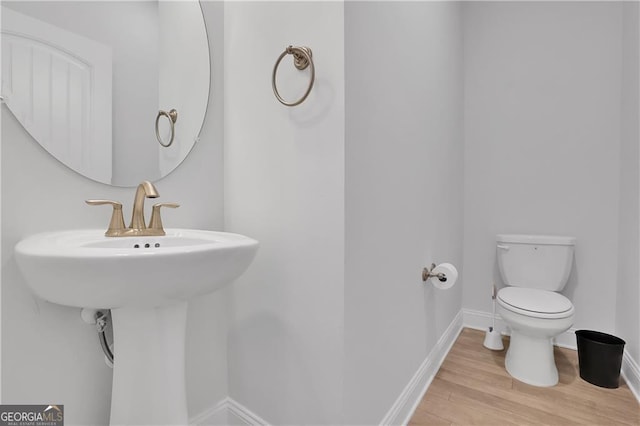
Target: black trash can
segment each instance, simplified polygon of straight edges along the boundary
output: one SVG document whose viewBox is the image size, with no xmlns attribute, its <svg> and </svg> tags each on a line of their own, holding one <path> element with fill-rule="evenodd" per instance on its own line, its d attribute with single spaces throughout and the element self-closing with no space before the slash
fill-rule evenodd
<svg viewBox="0 0 640 426">
<path fill-rule="evenodd" d="M 580 377 L 586 381 L 595 385 L 606 388 L 618 388 L 625 341 L 615 336 L 596 331 L 586 330 L 576 330 Z"/>
</svg>

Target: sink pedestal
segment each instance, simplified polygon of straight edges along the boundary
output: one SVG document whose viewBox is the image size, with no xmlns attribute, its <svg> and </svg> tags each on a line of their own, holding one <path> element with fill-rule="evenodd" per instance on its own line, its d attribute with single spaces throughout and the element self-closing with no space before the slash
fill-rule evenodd
<svg viewBox="0 0 640 426">
<path fill-rule="evenodd" d="M 188 425 L 185 378 L 185 345 L 187 302 L 182 302 L 169 306 L 152 308 L 128 307 L 111 309 L 114 338 L 114 363 L 110 425 Z"/>
</svg>

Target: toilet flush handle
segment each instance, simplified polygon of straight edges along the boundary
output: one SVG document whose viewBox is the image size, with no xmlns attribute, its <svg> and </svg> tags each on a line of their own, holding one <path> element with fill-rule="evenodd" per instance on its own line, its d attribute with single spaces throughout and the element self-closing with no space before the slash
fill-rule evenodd
<svg viewBox="0 0 640 426">
<path fill-rule="evenodd" d="M 508 251 L 511 248 L 507 245 L 503 245 L 499 244 L 498 243 L 497 248 L 500 249 Z"/>
</svg>

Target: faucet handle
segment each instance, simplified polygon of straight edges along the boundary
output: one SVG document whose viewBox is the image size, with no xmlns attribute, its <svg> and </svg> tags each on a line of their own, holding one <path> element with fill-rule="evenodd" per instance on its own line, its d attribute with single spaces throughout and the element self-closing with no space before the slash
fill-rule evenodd
<svg viewBox="0 0 640 426">
<path fill-rule="evenodd" d="M 125 230 L 125 226 L 123 216 L 122 207 L 122 203 L 116 201 L 97 199 L 85 200 L 88 205 L 110 205 L 114 208 L 112 214 L 108 229 L 105 233 L 105 236 L 116 236 L 121 234 Z"/>
<path fill-rule="evenodd" d="M 153 230 L 153 235 L 165 235 L 161 218 L 160 211 L 161 207 L 178 208 L 180 205 L 176 203 L 157 203 L 152 206 L 152 213 L 148 229 Z"/>
</svg>

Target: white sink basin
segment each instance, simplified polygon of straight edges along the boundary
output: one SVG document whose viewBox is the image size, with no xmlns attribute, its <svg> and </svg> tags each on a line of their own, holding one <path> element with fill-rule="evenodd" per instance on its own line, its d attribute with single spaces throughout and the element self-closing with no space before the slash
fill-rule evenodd
<svg viewBox="0 0 640 426">
<path fill-rule="evenodd" d="M 167 229 L 164 237 L 104 237 L 104 230 L 93 229 L 43 233 L 26 238 L 15 247 L 16 259 L 28 285 L 35 294 L 45 300 L 63 305 L 90 308 L 150 307 L 163 306 L 215 291 L 232 281 L 244 272 L 254 258 L 258 245 L 257 241 L 241 235 L 221 232 L 181 229 Z"/>
<path fill-rule="evenodd" d="M 184 425 L 188 423 L 185 380 L 185 347 L 187 302 L 190 298 L 216 291 L 242 274 L 253 260 L 258 247 L 258 241 L 237 234 L 185 229 L 167 229 L 164 237 L 105 237 L 103 229 L 43 233 L 26 238 L 15 246 L 17 262 L 31 290 L 42 299 L 66 306 L 105 309 L 111 309 L 115 350 L 110 423 L 114 425 Z"/>
</svg>

